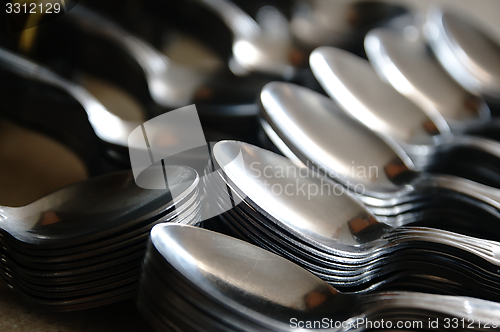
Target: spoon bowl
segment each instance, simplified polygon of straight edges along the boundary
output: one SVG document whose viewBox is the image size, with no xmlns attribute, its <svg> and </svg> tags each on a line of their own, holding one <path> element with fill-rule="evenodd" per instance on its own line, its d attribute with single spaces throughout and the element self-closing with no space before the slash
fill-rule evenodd
<svg viewBox="0 0 500 332">
<path fill-rule="evenodd" d="M 232 210 L 223 209 L 224 214 L 233 225 L 246 233 L 259 244 L 289 258 L 337 286 L 339 284 L 358 286 L 387 273 L 401 272 L 421 266 L 420 271 L 428 271 L 429 275 L 444 277 L 457 283 L 464 282 L 468 285 L 474 285 L 468 266 L 472 264 L 485 272 L 484 278 L 492 282 L 497 278 L 494 266 L 499 264 L 496 252 L 498 244 L 436 229 L 411 227 L 395 229 L 380 221 L 347 192 L 336 192 L 332 190 L 334 183 L 314 172 L 298 168 L 285 158 L 268 151 L 241 142 L 223 141 L 216 144 L 213 149 L 214 166 L 227 189 L 225 194 L 222 186 L 218 187 L 219 193 L 230 197 L 236 202 Z M 433 257 L 423 261 L 416 255 L 412 264 L 407 260 L 398 261 L 399 256 L 408 254 L 420 246 Z M 449 269 L 440 257 L 445 252 L 453 253 L 460 265 L 453 264 Z M 485 247 L 483 253 L 477 257 L 467 256 L 473 252 L 478 253 L 473 247 Z M 438 260 L 443 267 L 434 271 L 428 264 Z M 452 269 L 461 272 L 461 277 L 453 278 Z M 486 291 L 474 289 L 487 298 Z M 312 259 L 311 254 L 316 257 L 324 259 Z M 465 251 L 460 253 L 456 249 Z"/>
</svg>

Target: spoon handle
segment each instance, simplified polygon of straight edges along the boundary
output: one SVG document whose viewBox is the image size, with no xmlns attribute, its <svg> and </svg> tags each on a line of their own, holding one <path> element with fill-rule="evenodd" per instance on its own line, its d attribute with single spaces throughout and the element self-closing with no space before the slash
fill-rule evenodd
<svg viewBox="0 0 500 332">
<path fill-rule="evenodd" d="M 199 3 L 205 6 L 218 15 L 231 30 L 236 39 L 252 37 L 259 32 L 260 28 L 253 18 L 231 1 L 225 0 L 195 0 Z"/>
<path fill-rule="evenodd" d="M 466 251 L 496 266 L 500 266 L 500 243 L 493 241 L 472 237 L 456 233 L 438 229 L 421 227 L 400 227 L 402 228 L 397 228 L 390 232 L 387 239 L 391 241 L 399 242 L 412 241 L 420 241 L 441 244 L 461 250 Z"/>
<path fill-rule="evenodd" d="M 407 292 L 389 292 L 385 293 L 377 293 L 365 296 L 361 300 L 366 313 L 403 308 L 408 309 L 428 311 L 453 317 L 465 320 L 465 326 L 477 324 L 491 324 L 492 320 L 498 319 L 498 313 L 500 309 L 500 304 L 495 302 L 474 298 L 458 296 L 440 295 L 434 294 Z M 423 321 L 423 328 L 429 327 L 429 321 Z"/>
<path fill-rule="evenodd" d="M 500 190 L 492 187 L 488 186 L 466 179 L 459 177 L 444 175 L 437 175 L 425 173 L 421 173 L 422 175 L 415 179 L 412 183 L 417 190 L 433 188 L 442 189 L 462 194 L 478 200 L 500 211 Z"/>
<path fill-rule="evenodd" d="M 90 123 L 98 137 L 107 142 L 120 145 L 127 146 L 127 139 L 128 135 L 124 135 L 122 131 L 131 132 L 136 126 L 127 122 L 122 120 L 108 111 L 101 103 L 84 88 L 61 77 L 49 69 L 42 66 L 31 61 L 26 58 L 0 47 L 0 66 L 12 73 L 18 74 L 21 77 L 61 89 L 77 100 L 86 112 Z M 112 127 L 116 128 L 120 127 L 120 135 L 113 135 L 117 132 L 109 129 Z"/>
</svg>

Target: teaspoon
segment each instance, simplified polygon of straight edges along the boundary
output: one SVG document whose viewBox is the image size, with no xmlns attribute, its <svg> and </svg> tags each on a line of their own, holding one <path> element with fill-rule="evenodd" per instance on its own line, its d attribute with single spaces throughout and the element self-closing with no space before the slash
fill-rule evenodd
<svg viewBox="0 0 500 332">
<path fill-rule="evenodd" d="M 77 6 L 67 14 L 71 24 L 84 32 L 93 34 L 120 48 L 122 52 L 129 55 L 140 67 L 144 73 L 150 94 L 155 103 L 167 109 L 173 109 L 184 106 L 190 103 L 198 90 L 214 73 L 219 68 L 201 69 L 190 68 L 174 62 L 147 42 L 131 34 L 117 25 L 94 12 L 82 6 Z"/>
<path fill-rule="evenodd" d="M 168 174 L 170 182 L 167 190 L 146 190 L 137 186 L 131 171 L 116 172 L 87 180 L 59 190 L 23 207 L 1 207 L 0 234 L 1 278 L 30 303 L 52 310 L 75 310 L 98 306 L 133 297 L 149 232 L 154 224 L 167 221 L 196 225 L 200 219 L 200 204 L 197 187 L 198 177 L 194 170 L 180 166 L 167 166 L 163 169 Z"/>
<path fill-rule="evenodd" d="M 194 192 L 199 180 L 195 171 L 185 166 L 165 166 L 165 170 L 170 176 L 169 190 L 147 190 L 137 186 L 130 171 L 124 171 L 112 173 L 77 183 L 56 191 L 25 206 L 19 207 L 0 207 L 2 216 L 0 223 L 1 229 L 16 240 L 22 242 L 25 247 L 30 245 L 34 246 L 47 245 L 56 248 L 58 243 L 62 245 L 77 245 L 81 242 L 88 242 L 90 237 L 94 241 L 111 233 L 120 231 L 132 225 L 125 222 L 125 217 L 134 215 L 134 211 L 147 210 L 154 206 L 158 207 L 174 200 L 169 206 L 165 207 L 165 211 L 172 208 L 176 201 L 181 201 Z M 174 191 L 176 195 L 172 196 Z M 47 227 L 43 225 L 52 225 Z"/>
</svg>

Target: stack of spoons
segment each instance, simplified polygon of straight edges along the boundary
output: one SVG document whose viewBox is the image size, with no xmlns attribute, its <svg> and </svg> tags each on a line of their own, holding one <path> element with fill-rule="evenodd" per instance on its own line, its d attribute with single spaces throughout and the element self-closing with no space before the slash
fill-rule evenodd
<svg viewBox="0 0 500 332">
<path fill-rule="evenodd" d="M 298 330 L 359 331 L 368 330 L 374 326 L 385 329 L 396 328 L 404 321 L 405 327 L 417 330 L 429 328 L 429 321 L 442 321 L 439 325 L 432 326 L 433 330 L 444 331 L 447 327 L 442 323 L 448 320 L 463 320 L 472 328 L 481 329 L 485 323 L 497 330 L 496 314 L 500 308 L 497 303 L 471 298 L 407 292 L 392 292 L 368 295 L 341 294 L 334 288 L 295 264 L 267 251 L 239 240 L 217 233 L 187 226 L 159 224 L 153 228 L 141 279 L 138 304 L 142 313 L 157 331 L 260 331 L 289 331 Z M 461 325 L 457 330 L 465 330 Z"/>
<path fill-rule="evenodd" d="M 212 192 L 213 204 L 220 208 L 222 220 L 241 237 L 249 241 L 287 258 L 309 270 L 339 290 L 353 292 L 365 292 L 380 288 L 413 290 L 466 295 L 498 300 L 500 293 L 500 279 L 498 274 L 500 245 L 496 242 L 479 239 L 433 228 L 413 227 L 394 228 L 380 221 L 340 185 L 306 168 L 297 168 L 287 159 L 271 152 L 248 144 L 234 141 L 221 141 L 213 147 L 213 161 L 212 176 L 204 177 L 204 190 Z"/>
<path fill-rule="evenodd" d="M 150 230 L 155 223 L 170 222 L 193 225 L 199 222 L 198 174 L 193 170 L 183 166 L 166 166 L 165 170 L 170 178 L 168 190 L 148 190 L 137 187 L 131 171 L 124 171 L 93 178 L 61 189 L 25 206 L 16 208 L 1 207 L 0 232 L 2 278 L 28 302 L 47 309 L 60 311 L 77 310 L 99 306 L 135 296 L 142 261 Z"/>
</svg>

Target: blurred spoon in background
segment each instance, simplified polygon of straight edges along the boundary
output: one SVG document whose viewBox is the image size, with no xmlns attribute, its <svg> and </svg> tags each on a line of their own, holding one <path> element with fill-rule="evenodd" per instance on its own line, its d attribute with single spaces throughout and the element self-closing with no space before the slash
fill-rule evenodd
<svg viewBox="0 0 500 332">
<path fill-rule="evenodd" d="M 290 30 L 299 43 L 311 51 L 315 48 L 322 46 L 334 46 L 354 51 L 358 51 L 359 46 L 362 46 L 362 41 L 366 32 L 376 26 L 382 25 L 395 17 L 402 15 L 408 11 L 403 5 L 370 0 L 339 0 L 335 1 L 323 0 L 300 0 L 295 4 L 290 23 Z"/>
<path fill-rule="evenodd" d="M 466 17 L 450 8 L 435 6 L 428 9 L 424 30 L 425 35 L 439 62 L 454 79 L 466 89 L 476 95 L 482 95 L 500 103 L 500 47 L 500 38 L 491 35 L 491 30 L 483 23 L 475 22 L 472 17 Z"/>
<path fill-rule="evenodd" d="M 258 72 L 271 75 L 280 76 L 286 79 L 292 78 L 295 73 L 295 66 L 306 58 L 300 56 L 294 48 L 288 29 L 288 23 L 286 17 L 275 8 L 270 6 L 263 7 L 257 15 L 259 22 L 255 21 L 252 17 L 231 1 L 227 0 L 195 0 L 199 3 L 207 7 L 219 16 L 231 31 L 233 35 L 232 56 L 229 66 L 235 74 L 245 75 L 251 72 Z"/>
<path fill-rule="evenodd" d="M 463 88 L 453 80 L 429 51 L 425 41 L 415 26 L 415 35 L 405 36 L 404 32 L 398 32 L 380 28 L 370 31 L 365 40 L 365 48 L 370 62 L 381 78 L 388 82 L 397 90 L 416 104 L 428 114 L 438 113 L 443 116 L 452 131 L 458 134 L 463 133 L 469 126 L 487 123 L 491 120 L 491 113 L 487 104 L 483 99 L 472 94 Z"/>
<path fill-rule="evenodd" d="M 137 128 L 141 126 L 142 122 L 124 120 L 108 111 L 106 107 L 84 88 L 59 76 L 50 70 L 10 51 L 0 48 L 0 68 L 2 72 L 0 93 L 5 103 L 4 110 L 12 118 L 44 131 L 62 141 L 80 155 L 88 167 L 92 167 L 94 175 L 107 171 L 92 164 L 99 163 L 104 159 L 112 163 L 111 167 L 121 169 L 130 167 L 129 151 L 143 151 L 147 148 L 144 142 L 144 137 L 136 135 L 129 138 L 130 134 Z M 174 148 L 181 144 L 178 139 L 172 139 L 172 135 L 180 135 L 187 126 L 165 121 L 148 121 L 147 130 L 149 142 L 158 148 L 168 151 L 178 151 L 178 155 L 168 162 L 175 164 L 183 164 L 188 163 L 194 167 L 196 163 L 206 163 L 209 154 L 205 145 L 204 151 L 189 151 L 184 155 Z M 197 125 L 198 136 L 202 135 L 202 129 L 197 118 L 190 119 Z"/>
</svg>

